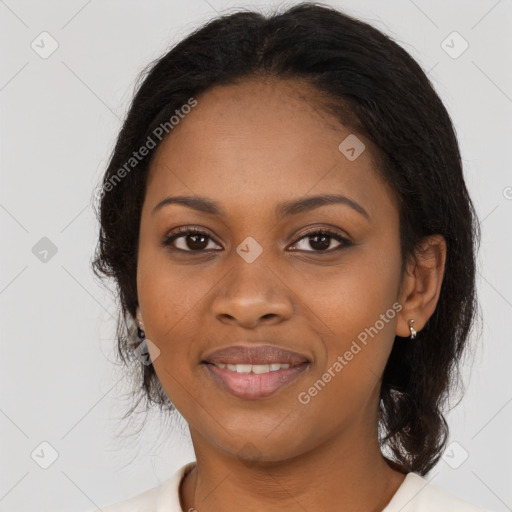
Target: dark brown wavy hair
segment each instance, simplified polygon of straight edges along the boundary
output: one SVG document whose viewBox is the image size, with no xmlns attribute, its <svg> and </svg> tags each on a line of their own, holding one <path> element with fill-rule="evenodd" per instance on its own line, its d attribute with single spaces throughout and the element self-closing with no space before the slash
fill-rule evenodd
<svg viewBox="0 0 512 512">
<path fill-rule="evenodd" d="M 480 241 L 480 230 L 475 210 L 465 185 L 457 138 L 448 112 L 419 64 L 396 42 L 368 24 L 323 4 L 306 2 L 267 16 L 244 10 L 220 16 L 205 24 L 150 64 L 140 73 L 135 93 L 99 189 L 97 214 L 100 226 L 99 239 L 92 265 L 95 276 L 113 278 L 120 310 L 116 334 L 118 354 L 124 363 L 134 370 L 136 405 L 144 398 L 148 409 L 154 404 L 167 411 L 175 409 L 162 388 L 152 365 L 142 364 L 133 354 L 140 341 L 137 336 L 135 318 L 138 303 L 136 282 L 139 227 L 148 170 L 160 141 L 128 172 L 119 172 L 160 125 L 190 100 L 214 86 L 262 76 L 304 81 L 314 86 L 328 101 L 318 106 L 335 115 L 348 128 L 367 137 L 375 146 L 379 172 L 398 197 L 402 269 L 420 247 L 421 240 L 428 235 L 441 234 L 447 242 L 445 274 L 436 310 L 413 342 L 397 336 L 383 376 L 379 409 L 379 438 L 389 464 L 400 471 L 426 475 L 439 460 L 447 442 L 448 428 L 443 412 L 454 383 L 460 379 L 459 365 L 478 309 L 475 284 L 476 257 Z"/>
</svg>

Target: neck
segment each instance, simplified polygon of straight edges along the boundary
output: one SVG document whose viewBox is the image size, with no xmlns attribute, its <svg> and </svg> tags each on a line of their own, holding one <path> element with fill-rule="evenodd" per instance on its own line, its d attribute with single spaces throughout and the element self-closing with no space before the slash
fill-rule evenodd
<svg viewBox="0 0 512 512">
<path fill-rule="evenodd" d="M 219 512 L 231 509 L 250 511 L 278 512 L 284 509 L 288 511 L 321 510 L 325 512 L 356 511 L 381 512 L 389 502 L 404 480 L 405 474 L 393 469 L 382 456 L 376 435 L 369 438 L 362 435 L 357 427 L 350 432 L 346 431 L 341 435 L 307 452 L 286 460 L 267 462 L 259 460 L 249 463 L 220 450 L 215 451 L 195 430 L 190 429 L 197 460 L 196 465 L 183 481 L 180 491 L 183 511 L 194 510 L 201 512 Z"/>
</svg>

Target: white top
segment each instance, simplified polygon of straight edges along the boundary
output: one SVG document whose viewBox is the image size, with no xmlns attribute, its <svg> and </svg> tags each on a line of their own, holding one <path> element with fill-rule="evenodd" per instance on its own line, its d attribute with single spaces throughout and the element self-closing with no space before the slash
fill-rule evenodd
<svg viewBox="0 0 512 512">
<path fill-rule="evenodd" d="M 457 497 L 446 492 L 442 489 L 416 473 L 410 472 L 406 476 L 403 482 L 382 512 L 490 512 L 490 511 L 477 507 Z M 179 487 L 185 474 L 195 466 L 195 461 L 186 464 L 177 470 L 173 475 L 158 486 L 145 491 L 127 500 L 94 510 L 94 512 L 184 512 L 180 506 Z"/>
</svg>

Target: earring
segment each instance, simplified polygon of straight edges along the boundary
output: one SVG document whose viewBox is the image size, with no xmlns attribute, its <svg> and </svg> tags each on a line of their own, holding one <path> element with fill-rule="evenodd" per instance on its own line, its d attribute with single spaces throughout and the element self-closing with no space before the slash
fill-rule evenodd
<svg viewBox="0 0 512 512">
<path fill-rule="evenodd" d="M 138 337 L 142 339 L 145 339 L 145 331 L 140 328 L 140 326 L 137 326 Z"/>
<path fill-rule="evenodd" d="M 410 339 L 413 340 L 416 338 L 417 333 L 414 329 L 413 326 L 414 320 L 411 319 L 409 322 L 410 335 Z"/>
</svg>

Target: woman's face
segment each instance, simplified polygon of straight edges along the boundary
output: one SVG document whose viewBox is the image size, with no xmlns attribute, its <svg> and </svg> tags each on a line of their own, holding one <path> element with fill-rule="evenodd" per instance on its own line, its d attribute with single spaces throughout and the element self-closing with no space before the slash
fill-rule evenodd
<svg viewBox="0 0 512 512">
<path fill-rule="evenodd" d="M 275 80 L 217 87 L 197 98 L 198 103 L 158 149 L 150 171 L 141 219 L 137 279 L 139 306 L 156 372 L 169 398 L 189 424 L 194 441 L 221 452 L 247 458 L 278 461 L 302 454 L 343 434 L 354 439 L 372 436 L 375 432 L 381 377 L 396 334 L 408 335 L 397 330 L 401 276 L 398 210 L 390 191 L 373 168 L 370 143 L 360 135 L 345 140 L 352 132 L 315 108 L 314 91 L 299 84 Z M 230 374 L 227 378 L 239 377 L 238 392 L 231 392 L 216 379 L 205 361 L 213 351 L 235 345 L 250 347 L 268 345 L 296 352 L 305 363 L 300 370 L 291 369 L 248 376 Z M 200 197 L 216 204 L 221 213 L 205 212 L 174 201 L 154 210 L 163 199 L 180 196 Z M 282 207 L 314 197 L 328 195 L 349 198 L 334 202 L 312 201 L 294 209 Z M 182 234 L 166 246 L 161 243 L 178 229 L 195 228 L 206 235 Z M 330 237 L 317 232 L 322 230 L 332 231 Z M 285 382 L 276 388 L 275 379 Z"/>
</svg>

